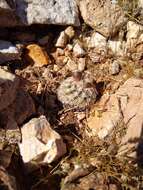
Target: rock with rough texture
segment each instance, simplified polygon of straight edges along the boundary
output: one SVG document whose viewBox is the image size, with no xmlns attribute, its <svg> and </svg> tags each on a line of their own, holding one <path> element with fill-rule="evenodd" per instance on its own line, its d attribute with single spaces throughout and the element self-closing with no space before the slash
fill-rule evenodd
<svg viewBox="0 0 143 190">
<path fill-rule="evenodd" d="M 126 35 L 127 39 L 127 43 L 126 46 L 127 50 L 132 50 L 132 52 L 134 47 L 136 49 L 137 44 L 143 43 L 143 26 L 132 21 L 129 21 L 127 24 L 127 37 Z"/>
<path fill-rule="evenodd" d="M 120 7 L 116 4 L 111 4 L 113 3 L 109 0 L 104 1 L 96 0 L 80 0 L 79 3 L 79 8 L 82 16 L 86 24 L 90 25 L 93 28 L 98 32 L 107 37 L 109 37 L 114 36 L 125 23 L 126 21 L 122 8 Z"/>
<path fill-rule="evenodd" d="M 2 69 L 0 69 L 0 111 L 4 109 L 10 105 L 11 104 L 12 104 L 16 97 L 17 89 L 19 85 L 19 81 L 18 77 L 17 77 L 14 75 Z"/>
<path fill-rule="evenodd" d="M 67 34 L 63 31 L 62 31 L 59 36 L 56 42 L 55 47 L 64 48 L 66 47 L 64 46 L 66 46 L 68 41 L 68 37 Z"/>
<path fill-rule="evenodd" d="M 90 36 L 92 37 L 88 37 L 87 40 L 87 44 L 88 48 L 100 48 L 101 49 L 106 47 L 107 43 L 106 41 L 108 40 L 102 35 L 97 32 L 95 32 Z"/>
<path fill-rule="evenodd" d="M 50 59 L 47 53 L 43 48 L 36 44 L 31 44 L 26 47 L 27 52 L 25 56 L 26 60 L 33 65 L 38 67 L 42 67 L 42 66 L 50 64 Z"/>
<path fill-rule="evenodd" d="M 19 144 L 20 152 L 22 156 L 24 162 L 27 163 L 33 160 L 37 161 L 39 163 L 50 163 L 56 160 L 62 156 L 66 153 L 66 145 L 64 144 L 62 139 L 60 135 L 52 129 L 49 123 L 46 119 L 45 116 L 40 116 L 39 118 L 35 118 L 31 120 L 27 123 L 21 128 L 22 136 L 22 142 Z"/>
<path fill-rule="evenodd" d="M 73 52 L 76 57 L 83 57 L 86 53 L 81 44 L 80 43 L 76 43 L 74 47 L 73 48 Z"/>
<path fill-rule="evenodd" d="M 92 132 L 91 135 L 97 135 L 102 139 L 109 135 L 110 135 L 111 131 L 120 124 L 121 121 L 123 121 L 127 129 L 127 135 L 122 139 L 127 139 L 122 141 L 127 142 L 127 147 L 131 146 L 129 144 L 133 145 L 132 143 L 128 141 L 128 136 L 129 138 L 132 134 L 132 137 L 137 137 L 141 136 L 142 127 L 143 119 L 143 88 L 143 80 L 141 79 L 133 78 L 129 78 L 119 89 L 115 94 L 109 95 L 104 95 L 101 100 L 99 107 L 94 109 L 92 113 L 88 119 L 88 125 Z"/>
<path fill-rule="evenodd" d="M 22 123 L 36 112 L 35 107 L 35 105 L 32 98 L 31 97 L 28 93 L 22 90 L 19 90 L 17 93 L 16 97 L 12 105 L 8 107 L 6 111 L 8 115 L 10 115 L 14 118 L 18 125 L 24 124 Z"/>
<path fill-rule="evenodd" d="M 18 16 L 19 16 L 23 23 L 30 25 L 33 24 L 50 24 L 69 25 L 74 25 L 79 26 L 78 11 L 75 0 L 40 0 L 42 1 L 36 0 L 16 0 L 16 4 L 17 8 L 16 11 Z"/>
<path fill-rule="evenodd" d="M 69 37 L 67 38 L 71 39 L 75 36 L 75 32 L 73 27 L 71 26 L 67 27 L 65 30 L 65 34 Z"/>
<path fill-rule="evenodd" d="M 110 53 L 117 57 L 120 57 L 125 55 L 126 47 L 126 45 L 124 41 L 109 40 L 107 44 L 108 49 L 112 52 Z"/>
<path fill-rule="evenodd" d="M 119 61 L 116 60 L 115 59 L 111 65 L 110 64 L 109 71 L 111 75 L 115 75 L 119 73 L 120 71 L 120 66 Z"/>
<path fill-rule="evenodd" d="M 10 42 L 6 41 L 0 40 L 0 64 L 8 61 L 17 60 L 15 59 L 20 59 L 21 53 L 21 51 L 15 46 Z"/>
</svg>

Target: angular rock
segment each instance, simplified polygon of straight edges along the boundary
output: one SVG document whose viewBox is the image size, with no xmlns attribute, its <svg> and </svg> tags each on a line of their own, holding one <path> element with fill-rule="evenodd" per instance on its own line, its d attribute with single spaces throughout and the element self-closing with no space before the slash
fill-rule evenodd
<svg viewBox="0 0 143 190">
<path fill-rule="evenodd" d="M 65 31 L 65 32 L 69 39 L 72 39 L 74 37 L 75 33 L 74 28 L 71 26 L 70 26 L 66 28 Z"/>
<path fill-rule="evenodd" d="M 141 152 L 142 143 L 141 145 L 143 118 L 143 80 L 141 79 L 133 78 L 129 78 L 119 89 L 115 94 L 103 96 L 100 106 L 98 109 L 96 107 L 92 114 L 88 119 L 88 125 L 92 132 L 91 135 L 98 135 L 101 139 L 106 137 L 106 136 L 110 135 L 111 131 L 120 124 L 121 121 L 123 121 L 125 126 L 126 126 L 126 132 L 125 136 L 123 136 L 122 140 L 121 147 L 118 154 L 120 155 L 126 153 L 131 156 L 138 156 L 142 151 Z M 134 148 L 134 151 L 130 149 Z"/>
<path fill-rule="evenodd" d="M 73 48 L 73 52 L 76 57 L 83 57 L 86 53 L 81 44 L 80 43 L 76 43 L 74 47 Z"/>
<path fill-rule="evenodd" d="M 21 53 L 21 51 L 15 46 L 10 42 L 6 41 L 0 40 L 0 64 L 5 62 L 13 60 L 20 59 Z"/>
<path fill-rule="evenodd" d="M 86 59 L 84 58 L 79 58 L 78 63 L 78 70 L 81 72 L 85 70 L 86 64 Z"/>
<path fill-rule="evenodd" d="M 95 32 L 91 35 L 92 36 L 88 38 L 87 41 L 87 46 L 90 48 L 101 48 L 99 49 L 104 48 L 105 48 L 107 44 L 107 39 L 102 35 L 97 32 Z"/>
<path fill-rule="evenodd" d="M 114 60 L 112 64 L 110 65 L 109 70 L 109 71 L 111 75 L 115 75 L 119 73 L 120 71 L 120 65 L 118 60 Z"/>
<path fill-rule="evenodd" d="M 62 156 L 66 153 L 66 145 L 64 144 L 62 139 L 60 135 L 52 129 L 49 123 L 46 119 L 45 116 L 40 116 L 39 118 L 35 118 L 31 120 L 21 128 L 22 136 L 22 142 L 19 144 L 20 152 L 22 156 L 25 163 L 27 163 L 31 161 L 33 159 L 39 163 L 50 163 L 56 160 Z"/>
<path fill-rule="evenodd" d="M 125 41 L 114 40 L 110 40 L 107 42 L 107 46 L 108 48 L 114 56 L 119 57 L 124 56 L 126 51 L 126 46 Z"/>
<path fill-rule="evenodd" d="M 79 8 L 82 16 L 86 24 L 90 25 L 93 28 L 98 32 L 107 37 L 110 37 L 115 35 L 119 30 L 126 22 L 125 16 L 123 11 L 122 8 L 118 6 L 119 5 L 113 3 L 109 0 L 104 1 L 96 0 L 83 0 L 79 1 Z"/>
<path fill-rule="evenodd" d="M 118 99 L 114 93 L 112 96 L 111 96 L 104 94 L 100 102 L 100 104 L 98 108 L 95 108 L 88 119 L 88 125 L 91 130 L 91 134 L 90 132 L 89 135 L 94 136 L 99 135 L 97 136 L 101 139 L 103 139 L 110 134 L 110 133 L 118 124 L 122 119 L 122 114 L 120 110 L 119 103 Z M 107 111 L 104 111 L 105 110 Z"/>
<path fill-rule="evenodd" d="M 64 32 L 61 32 L 59 36 L 55 45 L 55 47 L 63 48 L 67 45 L 68 39 L 68 38 L 67 34 L 63 31 Z"/>
<path fill-rule="evenodd" d="M 127 43 L 126 46 L 127 50 L 132 50 L 133 52 L 133 48 L 136 48 L 136 45 L 142 43 L 143 43 L 143 26 L 136 23 L 132 21 L 129 21 L 127 24 L 127 37 L 126 35 L 127 39 Z"/>
<path fill-rule="evenodd" d="M 14 75 L 2 69 L 0 69 L 0 111 L 4 109 L 10 105 L 11 104 L 12 104 L 16 97 L 17 89 L 19 85 L 19 81 L 18 77 L 17 77 Z"/>
<path fill-rule="evenodd" d="M 43 48 L 36 44 L 31 44 L 26 47 L 27 52 L 25 56 L 25 57 L 29 63 L 30 63 L 35 66 L 39 67 L 43 67 L 42 66 L 50 64 L 50 59 L 47 53 Z"/>
<path fill-rule="evenodd" d="M 40 0 L 42 1 L 36 0 L 16 0 L 16 7 L 17 7 L 16 11 L 19 17 L 21 18 L 22 22 L 29 25 L 34 24 L 50 24 L 69 25 L 79 25 L 78 12 L 78 11 L 75 0 Z"/>
</svg>

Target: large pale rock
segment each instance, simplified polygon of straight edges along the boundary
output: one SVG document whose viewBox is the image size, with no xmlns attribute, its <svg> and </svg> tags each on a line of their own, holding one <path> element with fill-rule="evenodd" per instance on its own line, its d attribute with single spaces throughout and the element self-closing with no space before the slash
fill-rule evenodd
<svg viewBox="0 0 143 190">
<path fill-rule="evenodd" d="M 2 69 L 0 69 L 0 111 L 7 107 L 11 104 L 12 104 L 12 103 L 16 97 L 17 87 L 18 89 L 19 83 L 19 79 L 14 75 Z"/>
<path fill-rule="evenodd" d="M 51 24 L 70 25 L 79 25 L 78 12 L 78 11 L 75 0 L 40 0 L 42 1 L 36 0 L 15 0 L 17 8 L 16 11 L 19 17 L 21 18 L 22 22 L 29 25 L 34 24 Z"/>
<path fill-rule="evenodd" d="M 21 53 L 20 49 L 19 49 L 10 42 L 6 41 L 0 40 L 0 64 L 5 62 L 13 60 L 20 59 Z"/>
<path fill-rule="evenodd" d="M 31 120 L 21 128 L 22 136 L 22 142 L 19 144 L 20 152 L 25 163 L 29 162 L 33 159 L 39 163 L 50 163 L 54 161 L 66 153 L 66 145 L 64 144 L 62 139 L 60 135 L 51 128 L 49 123 L 46 119 L 45 116 L 42 116 L 38 118 L 35 118 Z"/>
<path fill-rule="evenodd" d="M 112 130 L 119 125 L 122 120 L 127 129 L 126 133 L 122 140 L 121 147 L 119 151 L 119 154 L 127 153 L 131 148 L 135 148 L 135 152 L 131 151 L 129 155 L 134 156 L 139 153 L 138 152 L 138 148 L 140 145 L 141 140 L 142 136 L 143 114 L 143 80 L 141 79 L 134 78 L 130 78 L 123 84 L 115 94 L 103 96 L 100 106 L 101 107 L 95 108 L 95 109 L 88 119 L 88 125 L 92 132 L 91 135 L 98 135 L 100 139 L 104 138 L 111 133 Z"/>
<path fill-rule="evenodd" d="M 80 0 L 79 3 L 79 8 L 81 12 L 81 14 L 85 22 L 97 31 L 103 35 L 107 37 L 115 35 L 124 24 L 125 24 L 126 20 L 122 8 L 118 6 L 119 5 L 113 3 L 109 0 L 104 1 L 96 0 Z"/>
</svg>

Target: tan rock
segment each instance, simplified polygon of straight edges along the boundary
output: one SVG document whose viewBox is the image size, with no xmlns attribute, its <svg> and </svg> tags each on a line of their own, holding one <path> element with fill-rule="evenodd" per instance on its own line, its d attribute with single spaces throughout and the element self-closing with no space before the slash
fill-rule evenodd
<svg viewBox="0 0 143 190">
<path fill-rule="evenodd" d="M 126 51 L 126 45 L 125 41 L 115 40 L 109 40 L 107 44 L 108 49 L 110 49 L 112 54 L 115 56 L 120 57 L 120 56 L 124 56 Z"/>
<path fill-rule="evenodd" d="M 72 39 L 74 37 L 75 33 L 74 28 L 71 26 L 70 26 L 66 28 L 65 32 L 69 39 Z"/>
<path fill-rule="evenodd" d="M 65 48 L 68 42 L 68 37 L 66 33 L 64 32 L 66 31 L 62 31 L 59 36 L 56 42 L 55 47 L 64 48 Z"/>
<path fill-rule="evenodd" d="M 84 58 L 79 58 L 78 61 L 78 70 L 82 72 L 83 71 L 85 70 L 86 64 L 86 59 Z"/>
<path fill-rule="evenodd" d="M 27 52 L 25 56 L 28 62 L 32 64 L 34 64 L 34 66 L 41 67 L 45 65 L 51 64 L 50 63 L 50 59 L 47 53 L 43 48 L 36 44 L 31 44 L 26 47 Z"/>
<path fill-rule="evenodd" d="M 76 43 L 74 47 L 73 48 L 73 52 L 76 57 L 83 57 L 86 53 L 81 44 L 80 43 Z"/>
<path fill-rule="evenodd" d="M 102 35 L 97 32 L 93 32 L 93 33 L 90 38 L 89 36 L 86 41 L 87 41 L 87 44 L 88 48 L 100 48 L 101 49 L 106 47 L 107 43 L 106 41 L 107 39 Z"/>
<path fill-rule="evenodd" d="M 31 120 L 21 128 L 22 136 L 22 142 L 19 144 L 20 152 L 22 156 L 25 163 L 29 162 L 33 159 L 39 163 L 50 163 L 56 160 L 60 157 L 64 155 L 66 152 L 66 145 L 64 144 L 62 139 L 60 135 L 52 129 L 49 123 L 46 119 L 45 116 L 42 116 L 38 118 L 35 118 Z"/>
<path fill-rule="evenodd" d="M 122 8 L 120 7 L 116 4 L 111 4 L 113 3 L 109 0 L 104 1 L 96 0 L 81 0 L 79 3 L 79 8 L 84 21 L 98 32 L 107 37 L 115 35 L 126 21 Z"/>
<path fill-rule="evenodd" d="M 105 94 L 102 98 L 101 102 L 99 107 L 94 110 L 91 115 L 88 119 L 88 125 L 92 132 L 89 134 L 94 136 L 98 135 L 100 139 L 102 139 L 109 135 L 110 133 L 117 125 L 121 120 L 122 119 L 122 115 L 120 109 L 117 97 L 114 95 L 110 96 Z M 105 111 L 106 110 L 108 111 Z"/>
<path fill-rule="evenodd" d="M 137 156 L 139 151 L 138 149 L 140 145 L 142 135 L 143 115 L 143 80 L 141 79 L 133 78 L 129 78 L 119 89 L 115 94 L 103 96 L 101 103 L 99 107 L 94 109 L 94 110 L 88 119 L 88 125 L 92 132 L 91 131 L 90 135 L 98 135 L 101 139 L 109 135 L 110 135 L 111 131 L 120 124 L 122 120 L 127 129 L 126 133 L 122 140 L 121 147 L 119 151 L 119 155 L 127 153 L 131 156 Z M 132 149 L 130 148 L 135 148 L 135 151 L 128 152 Z"/>
<path fill-rule="evenodd" d="M 127 51 L 135 51 L 136 49 L 136 45 L 142 43 L 143 43 L 143 26 L 132 21 L 129 21 L 127 24 L 127 34 L 126 38 L 127 36 L 127 40 L 126 47 Z"/>
<path fill-rule="evenodd" d="M 72 72 L 77 70 L 78 67 L 75 61 L 70 59 L 69 59 L 67 63 L 67 66 L 68 70 L 72 71 Z"/>
<path fill-rule="evenodd" d="M 94 109 L 88 119 L 88 125 L 91 130 L 91 135 L 98 135 L 101 139 L 109 135 L 110 135 L 111 131 L 122 121 L 124 121 L 125 125 L 129 128 L 131 127 L 129 126 L 134 126 L 135 130 L 141 131 L 140 130 L 141 125 L 142 119 L 141 121 L 142 111 L 142 105 L 143 83 L 142 79 L 130 78 L 119 88 L 115 94 L 109 95 L 104 95 L 101 100 L 99 107 Z M 135 126 L 135 122 L 136 120 L 136 124 Z M 133 121 L 134 125 L 132 123 Z"/>
</svg>

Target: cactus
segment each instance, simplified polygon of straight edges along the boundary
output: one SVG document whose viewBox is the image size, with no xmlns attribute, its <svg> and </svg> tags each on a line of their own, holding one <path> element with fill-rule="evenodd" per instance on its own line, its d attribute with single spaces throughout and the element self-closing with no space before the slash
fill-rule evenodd
<svg viewBox="0 0 143 190">
<path fill-rule="evenodd" d="M 97 92 L 95 87 L 93 84 L 93 80 L 90 74 L 88 73 L 82 73 L 77 71 L 75 72 L 74 72 L 72 76 L 67 78 L 61 82 L 61 83 L 57 90 L 57 94 L 59 101 L 61 101 L 62 102 L 64 106 L 78 108 L 85 108 L 92 103 L 94 103 L 96 99 L 97 95 Z"/>
</svg>

